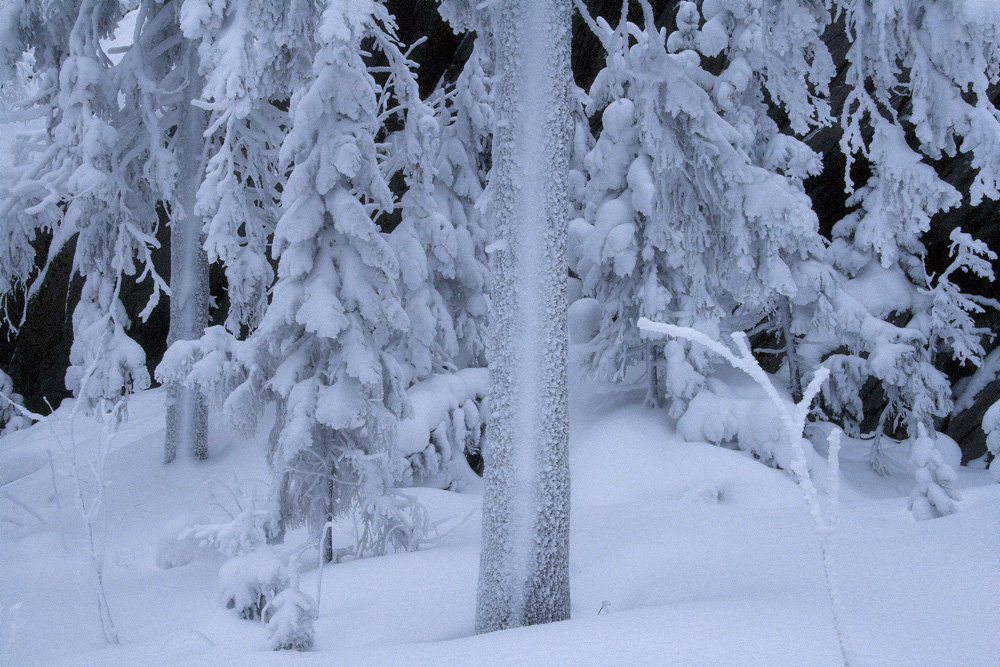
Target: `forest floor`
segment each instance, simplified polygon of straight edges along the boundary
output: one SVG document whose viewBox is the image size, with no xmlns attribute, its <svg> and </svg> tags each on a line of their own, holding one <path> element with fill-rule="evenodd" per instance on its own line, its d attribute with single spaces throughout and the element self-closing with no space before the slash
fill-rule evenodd
<svg viewBox="0 0 1000 667">
<path fill-rule="evenodd" d="M 641 407 L 641 394 L 605 394 L 580 377 L 574 364 L 571 397 L 572 532 L 571 541 L 572 620 L 474 637 L 473 630 L 479 543 L 479 495 L 415 488 L 443 536 L 425 550 L 326 566 L 314 650 L 300 655 L 269 652 L 265 628 L 224 608 L 217 593 L 221 556 L 204 556 L 184 566 L 161 571 L 156 564 L 157 539 L 165 525 L 181 513 L 205 513 L 212 490 L 225 506 L 226 488 L 265 479 L 263 435 L 248 443 L 212 419 L 209 461 L 162 464 L 163 392 L 156 388 L 132 399 L 129 420 L 114 437 L 108 463 L 106 587 L 121 646 L 105 645 L 96 608 L 94 582 L 68 480 L 61 478 L 55 495 L 47 450 L 53 449 L 60 468 L 56 436 L 70 439 L 69 401 L 43 422 L 0 440 L 0 602 L 3 606 L 0 660 L 5 665 L 287 664 L 524 664 L 840 665 L 817 536 L 799 490 L 783 472 L 766 467 L 740 451 L 680 439 L 662 411 Z M 948 517 L 916 523 L 906 508 L 913 475 L 876 476 L 863 461 L 843 464 L 841 520 L 834 544 L 848 638 L 858 665 L 996 665 L 1000 650 L 1000 490 L 984 470 L 959 470 L 960 511 Z M 97 425 L 79 417 L 72 432 L 83 450 L 96 440 Z M 302 574 L 301 589 L 315 596 L 317 569 Z M 290 533 L 288 545 L 304 542 L 304 532 Z"/>
</svg>

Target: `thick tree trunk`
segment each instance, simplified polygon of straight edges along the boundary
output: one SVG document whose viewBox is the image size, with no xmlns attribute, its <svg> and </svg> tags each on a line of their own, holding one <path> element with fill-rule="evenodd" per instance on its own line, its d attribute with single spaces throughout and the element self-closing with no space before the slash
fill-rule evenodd
<svg viewBox="0 0 1000 667">
<path fill-rule="evenodd" d="M 205 112 L 191 104 L 182 114 L 182 119 L 175 136 L 179 173 L 175 197 L 170 215 L 171 232 L 170 309 L 170 325 L 167 340 L 168 346 L 176 341 L 200 338 L 208 324 L 209 310 L 208 264 L 204 244 L 202 219 L 194 212 L 197 192 L 203 171 L 203 133 L 207 120 Z M 167 384 L 166 434 L 163 459 L 168 463 L 175 459 L 178 448 L 186 449 L 197 459 L 207 459 L 207 423 L 208 411 L 205 397 L 197 390 L 175 383 Z M 188 66 L 191 71 L 191 99 L 197 98 L 201 92 L 197 88 L 197 57 L 192 47 Z"/>
<path fill-rule="evenodd" d="M 569 469 L 568 465 L 566 260 L 568 169 L 572 130 L 570 111 L 570 36 L 571 4 L 569 0 L 502 0 L 494 7 L 493 24 L 497 58 L 496 101 L 498 116 L 493 153 L 492 197 L 494 238 L 491 266 L 493 281 L 489 365 L 491 372 L 491 412 L 484 451 L 485 483 L 481 560 L 476 627 L 478 632 L 567 619 L 570 612 L 568 569 L 569 541 Z"/>
</svg>

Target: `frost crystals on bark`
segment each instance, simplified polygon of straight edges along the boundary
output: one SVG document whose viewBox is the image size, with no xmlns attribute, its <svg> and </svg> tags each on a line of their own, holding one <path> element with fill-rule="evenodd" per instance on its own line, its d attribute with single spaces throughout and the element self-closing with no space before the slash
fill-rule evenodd
<svg viewBox="0 0 1000 667">
<path fill-rule="evenodd" d="M 487 443 L 484 452 L 485 476 L 482 548 L 476 626 L 479 632 L 568 619 L 570 610 L 568 573 L 569 491 L 567 397 L 566 259 L 568 172 L 572 133 L 570 106 L 570 4 L 568 0 L 509 0 L 496 4 L 492 17 L 497 68 L 496 106 L 498 115 L 493 152 L 494 174 L 489 188 L 494 226 L 494 250 L 490 259 L 493 288 L 488 357 L 492 384 Z"/>
</svg>

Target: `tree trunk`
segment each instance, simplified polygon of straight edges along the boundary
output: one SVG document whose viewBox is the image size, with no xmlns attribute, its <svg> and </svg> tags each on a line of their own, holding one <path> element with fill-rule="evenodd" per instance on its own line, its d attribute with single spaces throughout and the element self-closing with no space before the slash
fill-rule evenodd
<svg viewBox="0 0 1000 667">
<path fill-rule="evenodd" d="M 781 307 L 782 337 L 784 341 L 786 358 L 789 370 L 789 380 L 791 393 L 794 401 L 798 402 L 802 400 L 803 392 L 801 366 L 797 348 L 797 341 L 791 329 L 792 321 L 791 303 L 787 297 L 781 297 Z"/>
<path fill-rule="evenodd" d="M 568 167 L 572 135 L 570 51 L 570 0 L 502 0 L 495 6 L 493 18 L 497 72 L 496 104 L 498 119 L 494 140 L 491 206 L 494 218 L 494 249 L 490 260 L 493 280 L 489 365 L 491 373 L 491 411 L 484 453 L 485 482 L 481 559 L 476 626 L 479 632 L 567 619 L 570 612 L 568 568 L 569 544 L 569 471 L 568 467 L 566 245 L 568 222 Z"/>
<path fill-rule="evenodd" d="M 174 138 L 179 173 L 170 214 L 171 235 L 170 300 L 170 323 L 167 343 L 200 338 L 208 322 L 209 311 L 208 264 L 205 250 L 202 219 L 194 212 L 197 193 L 203 171 L 203 133 L 207 120 L 205 112 L 191 104 L 181 112 L 181 121 Z M 163 459 L 168 463 L 175 459 L 178 448 L 187 448 L 196 459 L 207 459 L 207 403 L 203 393 L 178 383 L 169 383 L 167 387 L 166 434 Z M 190 78 L 190 99 L 200 96 L 197 56 L 193 46 L 188 50 Z"/>
</svg>

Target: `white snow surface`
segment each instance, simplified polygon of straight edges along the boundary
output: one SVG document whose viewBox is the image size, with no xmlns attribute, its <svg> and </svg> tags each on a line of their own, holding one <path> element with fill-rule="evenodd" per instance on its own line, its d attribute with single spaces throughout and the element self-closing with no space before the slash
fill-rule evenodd
<svg viewBox="0 0 1000 667">
<path fill-rule="evenodd" d="M 271 651 L 267 629 L 262 623 L 241 620 L 219 600 L 219 571 L 226 557 L 207 550 L 188 564 L 161 571 L 156 566 L 157 538 L 165 525 L 182 514 L 222 521 L 206 501 L 206 489 L 264 479 L 265 423 L 257 440 L 243 440 L 210 418 L 209 460 L 199 464 L 182 455 L 171 465 L 162 465 L 163 391 L 157 388 L 137 395 L 130 403 L 130 418 L 114 440 L 109 466 L 106 588 L 122 646 L 104 646 L 80 526 L 64 478 L 55 498 L 46 450 L 53 449 L 60 468 L 54 434 L 70 438 L 68 403 L 44 422 L 0 438 L 0 600 L 3 622 L 0 664 L 9 665 L 421 664 L 425 665 L 536 664 L 837 665 L 840 658 L 823 581 L 818 541 L 799 490 L 784 473 L 764 466 L 745 453 L 702 442 L 685 442 L 663 411 L 642 407 L 643 392 L 606 394 L 578 372 L 581 349 L 571 352 L 572 620 L 474 637 L 473 633 L 479 542 L 479 496 L 431 489 L 413 489 L 444 536 L 425 550 L 326 566 L 312 652 L 298 654 Z M 848 633 L 859 665 L 989 665 L 1000 653 L 1000 586 L 1000 488 L 985 470 L 958 469 L 956 485 L 963 495 L 956 514 L 916 523 L 907 509 L 911 475 L 878 477 L 865 462 L 850 460 L 851 441 L 845 437 L 840 527 L 834 541 Z M 81 448 L 95 440 L 99 426 L 80 417 L 72 430 Z M 305 539 L 303 531 L 293 531 L 275 552 L 286 560 Z M 301 570 L 301 591 L 315 593 L 318 572 L 307 563 Z M 823 429 L 816 429 L 815 448 L 824 454 Z M 37 519 L 11 499 L 30 507 Z"/>
</svg>

